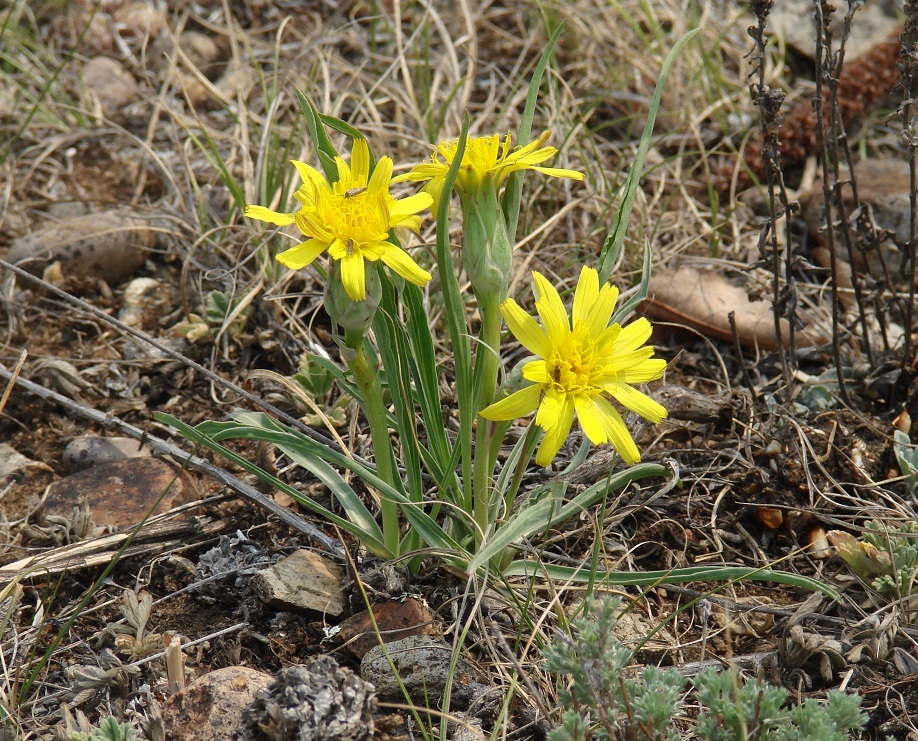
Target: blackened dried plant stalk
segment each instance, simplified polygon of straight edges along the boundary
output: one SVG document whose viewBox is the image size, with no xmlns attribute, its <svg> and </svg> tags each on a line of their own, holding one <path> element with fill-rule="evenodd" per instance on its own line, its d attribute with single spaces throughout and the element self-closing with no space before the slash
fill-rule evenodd
<svg viewBox="0 0 918 741">
<path fill-rule="evenodd" d="M 914 130 L 912 97 L 918 72 L 918 1 L 906 0 L 903 10 L 905 18 L 903 31 L 899 38 L 900 46 L 899 83 L 902 99 L 899 111 L 902 123 L 902 137 L 906 148 L 909 167 L 909 205 L 909 234 L 904 256 L 902 274 L 908 276 L 908 293 L 904 324 L 906 329 L 900 376 L 896 385 L 895 393 L 898 398 L 905 398 L 915 371 L 915 363 L 912 359 L 912 334 L 916 288 L 916 239 L 918 235 L 918 183 L 916 179 L 916 148 L 918 144 Z"/>
<path fill-rule="evenodd" d="M 768 16 L 773 4 L 770 0 L 753 0 L 750 4 L 758 23 L 747 30 L 755 43 L 753 58 L 756 68 L 757 81 L 749 87 L 754 104 L 759 109 L 762 134 L 762 153 L 768 190 L 769 221 L 762 231 L 759 248 L 762 258 L 770 262 L 773 275 L 772 287 L 773 311 L 776 338 L 784 376 L 785 388 L 789 391 L 792 380 L 796 296 L 791 267 L 791 252 L 789 248 L 783 265 L 784 279 L 782 287 L 782 264 L 778 233 L 779 219 L 791 213 L 781 168 L 779 131 L 782 121 L 780 112 L 785 96 L 784 92 L 766 85 L 764 58 L 767 41 L 766 32 Z M 789 327 L 787 351 L 782 340 L 781 318 L 787 318 Z"/>
</svg>

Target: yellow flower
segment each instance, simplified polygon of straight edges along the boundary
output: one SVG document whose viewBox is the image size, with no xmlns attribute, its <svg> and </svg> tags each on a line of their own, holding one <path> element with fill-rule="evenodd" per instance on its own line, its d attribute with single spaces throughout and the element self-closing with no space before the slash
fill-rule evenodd
<svg viewBox="0 0 918 741">
<path fill-rule="evenodd" d="M 535 458 L 539 465 L 548 467 L 569 434 L 576 413 L 586 437 L 594 444 L 611 443 L 624 461 L 630 465 L 640 461 L 640 454 L 620 414 L 605 397 L 610 395 L 624 407 L 655 423 L 667 416 L 667 409 L 632 386 L 660 378 L 665 370 L 666 360 L 652 358 L 655 349 L 644 345 L 651 335 L 651 324 L 643 317 L 624 327 L 617 323 L 609 326 L 619 291 L 608 283 L 600 287 L 597 270 L 583 267 L 575 291 L 571 321 L 556 289 L 538 272 L 533 273 L 536 308 L 542 321 L 542 327 L 511 298 L 503 302 L 501 310 L 509 328 L 523 346 L 540 359 L 528 362 L 523 369 L 523 378 L 534 383 L 483 409 L 481 415 L 490 420 L 511 420 L 538 410 L 534 422 L 546 431 Z"/>
<path fill-rule="evenodd" d="M 455 185 L 461 196 L 474 194 L 487 178 L 492 178 L 495 188 L 512 173 L 521 170 L 532 170 L 551 176 L 583 180 L 583 174 L 573 170 L 540 166 L 559 151 L 554 147 L 543 147 L 550 136 L 550 131 L 545 131 L 535 141 L 511 151 L 511 138 L 509 132 L 502 143 L 498 135 L 468 138 L 461 166 L 458 173 Z M 417 165 L 409 172 L 396 177 L 393 182 L 411 181 L 416 182 L 428 181 L 423 190 L 431 194 L 436 208 L 446 175 L 454 159 L 458 145 L 458 140 L 440 142 L 431 156 L 431 161 Z"/>
<path fill-rule="evenodd" d="M 421 223 L 419 212 L 429 207 L 433 200 L 423 192 L 397 201 L 389 194 L 393 165 L 390 157 L 380 158 L 370 177 L 370 155 L 366 140 L 354 140 L 350 166 L 337 156 L 338 180 L 332 184 L 316 169 L 302 162 L 292 161 L 304 184 L 293 195 L 301 205 L 295 213 L 280 213 L 261 206 L 247 206 L 244 213 L 248 217 L 281 226 L 294 223 L 309 239 L 277 255 L 276 260 L 293 269 L 304 268 L 326 250 L 331 258 L 340 261 L 342 283 L 350 299 L 361 302 L 366 296 L 365 261 L 381 261 L 409 282 L 422 287 L 432 276 L 420 267 L 399 247 L 388 241 L 388 233 L 393 227 L 402 226 L 417 232 Z"/>
</svg>

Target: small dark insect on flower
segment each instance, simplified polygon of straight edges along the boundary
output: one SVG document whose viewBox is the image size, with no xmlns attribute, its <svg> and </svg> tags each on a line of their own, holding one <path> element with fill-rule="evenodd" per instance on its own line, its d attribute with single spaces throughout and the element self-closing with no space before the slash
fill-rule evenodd
<svg viewBox="0 0 918 741">
<path fill-rule="evenodd" d="M 354 255 L 353 254 L 353 248 L 354 244 L 353 239 L 349 238 L 348 239 L 346 243 L 346 249 L 348 256 Z"/>
<path fill-rule="evenodd" d="M 346 191 L 344 195 L 346 198 L 350 198 L 360 194 L 367 190 L 368 186 L 362 186 L 364 187 L 352 188 Z"/>
</svg>

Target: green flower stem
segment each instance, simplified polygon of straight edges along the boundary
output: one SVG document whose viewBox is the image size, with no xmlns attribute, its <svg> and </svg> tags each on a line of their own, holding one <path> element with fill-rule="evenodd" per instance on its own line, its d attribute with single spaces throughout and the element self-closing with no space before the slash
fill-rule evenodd
<svg viewBox="0 0 918 741">
<path fill-rule="evenodd" d="M 478 387 L 476 391 L 476 412 L 491 404 L 496 392 L 499 368 L 499 355 L 501 320 L 498 297 L 493 294 L 487 295 L 478 295 L 479 309 L 482 325 L 476 357 Z M 474 506 L 474 516 L 480 532 L 477 538 L 486 533 L 490 520 L 490 505 L 494 467 L 496 462 L 496 449 L 492 452 L 497 423 L 479 416 L 477 422 L 474 456 L 473 486 L 475 499 Z"/>
<path fill-rule="evenodd" d="M 401 489 L 401 482 L 398 478 L 394 452 L 390 438 L 386 412 L 378 373 L 370 365 L 366 357 L 363 334 L 347 332 L 345 343 L 353 352 L 353 356 L 347 358 L 348 366 L 360 391 L 363 411 L 368 420 L 377 472 L 380 478 L 397 489 Z M 400 528 L 398 505 L 387 498 L 380 496 L 380 503 L 384 541 L 388 549 L 395 554 L 399 554 Z"/>
</svg>

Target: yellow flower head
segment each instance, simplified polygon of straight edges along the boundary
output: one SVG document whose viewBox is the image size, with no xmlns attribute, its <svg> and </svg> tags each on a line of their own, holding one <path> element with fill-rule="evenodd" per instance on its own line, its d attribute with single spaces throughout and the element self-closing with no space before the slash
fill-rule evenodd
<svg viewBox="0 0 918 741">
<path fill-rule="evenodd" d="M 327 250 L 330 257 L 340 262 L 342 282 L 349 297 L 357 302 L 366 299 L 365 261 L 381 261 L 409 282 L 422 286 L 432 278 L 430 274 L 418 266 L 402 249 L 388 241 L 388 233 L 392 227 L 403 226 L 416 232 L 420 228 L 421 218 L 417 213 L 431 206 L 432 198 L 424 192 L 397 201 L 389 194 L 393 165 L 390 157 L 379 159 L 371 177 L 369 148 L 365 140 L 354 140 L 350 166 L 337 156 L 338 180 L 332 184 L 316 169 L 302 162 L 292 161 L 304 184 L 293 195 L 301 205 L 295 213 L 280 213 L 261 206 L 247 206 L 244 213 L 247 217 L 282 226 L 294 223 L 309 239 L 277 255 L 276 260 L 293 269 L 303 268 Z"/>
<path fill-rule="evenodd" d="M 551 176 L 583 180 L 583 174 L 573 170 L 540 166 L 557 153 L 557 148 L 543 146 L 550 136 L 550 131 L 544 131 L 537 140 L 511 151 L 511 138 L 509 132 L 502 143 L 498 135 L 468 138 L 461 166 L 458 173 L 455 186 L 462 196 L 475 194 L 486 179 L 491 178 L 496 189 L 511 173 L 522 170 L 532 170 Z M 431 194 L 436 208 L 446 175 L 455 158 L 458 147 L 458 140 L 440 142 L 431 156 L 431 161 L 417 165 L 409 172 L 395 178 L 393 182 L 411 181 L 416 182 L 428 181 L 423 190 Z"/>
<path fill-rule="evenodd" d="M 536 462 L 543 467 L 549 465 L 568 436 L 576 413 L 585 434 L 593 444 L 611 443 L 625 462 L 630 465 L 640 461 L 640 454 L 620 414 L 605 397 L 611 396 L 624 407 L 655 423 L 667 416 L 667 409 L 632 386 L 660 378 L 665 370 L 666 360 L 652 358 L 655 349 L 644 345 L 651 335 L 651 324 L 643 317 L 624 327 L 617 323 L 609 325 L 618 296 L 618 289 L 607 283 L 600 288 L 597 270 L 583 267 L 575 290 L 572 314 L 570 319 L 556 289 L 538 272 L 533 273 L 537 310 L 542 322 L 542 327 L 511 298 L 503 302 L 501 310 L 509 328 L 523 346 L 540 359 L 529 361 L 523 368 L 523 378 L 534 383 L 483 409 L 481 415 L 492 420 L 511 420 L 537 410 L 535 423 L 546 431 L 536 455 Z"/>
</svg>

